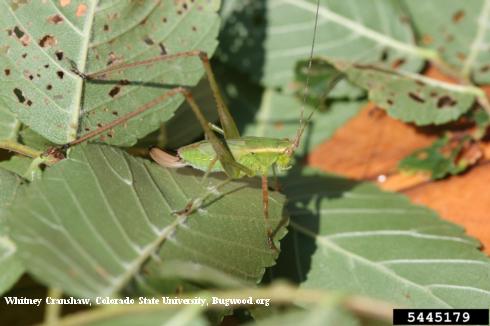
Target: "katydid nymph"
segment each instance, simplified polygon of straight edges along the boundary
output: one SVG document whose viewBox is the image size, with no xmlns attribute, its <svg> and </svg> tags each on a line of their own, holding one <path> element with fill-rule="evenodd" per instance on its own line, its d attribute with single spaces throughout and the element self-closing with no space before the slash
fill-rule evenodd
<svg viewBox="0 0 490 326">
<path fill-rule="evenodd" d="M 261 137 L 241 137 L 237 127 L 221 94 L 207 54 L 197 50 L 160 56 L 142 61 L 115 65 L 91 75 L 85 75 L 74 67 L 73 72 L 88 81 L 104 80 L 106 75 L 113 72 L 130 69 L 134 67 L 145 66 L 161 61 L 169 61 L 185 57 L 196 57 L 200 59 L 216 103 L 221 128 L 207 121 L 190 91 L 182 87 L 177 87 L 169 90 L 135 110 L 65 145 L 65 149 L 110 130 L 173 96 L 183 96 L 197 118 L 207 139 L 179 148 L 175 156 L 157 148 L 150 149 L 150 155 L 154 161 L 166 168 L 177 168 L 189 166 L 205 172 L 203 178 L 204 182 L 209 173 L 224 172 L 227 177 L 224 181 L 211 188 L 201 196 L 192 200 L 181 210 L 174 213 L 187 217 L 202 206 L 203 201 L 216 192 L 224 185 L 234 179 L 261 176 L 263 213 L 266 227 L 267 241 L 271 249 L 277 250 L 273 240 L 274 232 L 269 222 L 269 197 L 268 174 L 271 169 L 275 172 L 276 168 L 283 170 L 291 167 L 292 157 L 299 145 L 303 133 L 311 117 L 312 112 L 305 120 L 302 107 L 299 127 L 293 139 L 281 139 Z M 314 29 L 308 71 L 310 70 L 313 57 L 315 39 L 318 22 L 318 11 L 314 23 Z M 317 11 L 320 5 L 317 1 Z M 308 87 L 307 80 L 305 94 Z"/>
</svg>

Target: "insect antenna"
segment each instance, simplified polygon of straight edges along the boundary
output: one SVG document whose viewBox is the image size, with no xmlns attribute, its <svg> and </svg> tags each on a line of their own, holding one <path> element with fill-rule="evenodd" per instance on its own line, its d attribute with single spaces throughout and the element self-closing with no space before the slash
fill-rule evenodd
<svg viewBox="0 0 490 326">
<path fill-rule="evenodd" d="M 306 75 L 306 80 L 305 87 L 303 95 L 302 103 L 300 115 L 300 125 L 291 147 L 287 149 L 286 154 L 291 156 L 299 146 L 302 135 L 312 116 L 314 111 L 309 114 L 306 120 L 304 118 L 304 114 L 307 97 L 309 92 L 310 78 L 313 59 L 316 38 L 318 26 L 318 22 L 320 5 L 320 0 L 317 0 L 314 27 L 313 35 L 308 64 Z"/>
<path fill-rule="evenodd" d="M 299 128 L 290 148 L 288 148 L 286 152 L 289 156 L 293 155 L 295 151 L 299 146 L 302 136 L 317 108 L 315 108 L 311 113 L 310 112 L 305 120 L 304 115 L 307 98 L 309 94 L 311 72 L 312 68 L 315 45 L 317 33 L 320 7 L 320 0 L 317 0 L 316 11 L 313 35 L 312 45 L 310 51 L 309 59 L 307 69 L 305 86 L 303 94 L 301 110 L 300 115 Z M 338 72 L 332 79 L 325 91 L 322 97 L 322 101 L 343 77 L 343 73 Z"/>
</svg>

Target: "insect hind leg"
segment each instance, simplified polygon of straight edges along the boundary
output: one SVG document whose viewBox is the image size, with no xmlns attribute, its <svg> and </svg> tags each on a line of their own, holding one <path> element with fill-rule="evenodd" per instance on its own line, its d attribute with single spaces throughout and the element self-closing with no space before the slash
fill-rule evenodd
<svg viewBox="0 0 490 326">
<path fill-rule="evenodd" d="M 269 199 L 268 180 L 267 175 L 262 175 L 261 178 L 262 193 L 263 211 L 265 223 L 266 227 L 267 239 L 268 244 L 271 249 L 277 252 L 279 251 L 274 242 L 274 233 L 270 224 L 269 213 Z"/>
</svg>

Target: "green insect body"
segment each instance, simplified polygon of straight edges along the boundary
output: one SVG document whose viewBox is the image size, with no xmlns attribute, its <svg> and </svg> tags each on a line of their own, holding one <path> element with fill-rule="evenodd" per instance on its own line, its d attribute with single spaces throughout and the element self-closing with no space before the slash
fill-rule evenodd
<svg viewBox="0 0 490 326">
<path fill-rule="evenodd" d="M 248 176 L 262 175 L 266 175 L 271 167 L 275 164 L 280 169 L 288 169 L 290 164 L 291 156 L 287 154 L 287 150 L 292 146 L 291 142 L 287 139 L 281 139 L 258 137 L 242 137 L 238 139 L 227 139 L 226 143 L 236 161 L 251 170 L 253 174 Z M 210 172 L 224 172 L 222 165 L 217 159 L 216 153 L 209 141 L 201 141 L 196 143 L 185 146 L 178 149 L 178 156 L 181 163 L 206 172 L 211 166 Z M 246 176 L 243 171 L 240 176 Z M 214 161 L 216 161 L 214 165 L 209 165 Z"/>
</svg>

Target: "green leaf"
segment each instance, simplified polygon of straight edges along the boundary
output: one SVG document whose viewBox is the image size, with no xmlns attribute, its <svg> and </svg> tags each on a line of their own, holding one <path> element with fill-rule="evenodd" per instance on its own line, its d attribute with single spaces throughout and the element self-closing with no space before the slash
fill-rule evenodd
<svg viewBox="0 0 490 326">
<path fill-rule="evenodd" d="M 23 259 L 29 272 L 47 284 L 61 288 L 64 292 L 84 297 L 113 294 L 124 288 L 132 278 L 144 279 L 144 274 L 140 273 L 143 265 L 151 271 L 164 267 L 159 262 L 187 261 L 213 268 L 244 281 L 259 282 L 266 267 L 273 265 L 278 254 L 269 247 L 262 210 L 261 191 L 255 179 L 235 181 L 220 190 L 221 197 L 212 196 L 204 204 L 202 208 L 187 218 L 177 216 L 172 212 L 182 210 L 191 199 L 203 195 L 207 188 L 200 183 L 200 177 L 191 169 L 172 170 L 165 169 L 145 160 L 134 158 L 119 150 L 105 146 L 86 145 L 73 148 L 68 158 L 45 171 L 42 178 L 21 189 L 11 209 L 10 220 L 12 235 L 20 249 L 20 255 Z M 285 221 L 283 209 L 284 197 L 272 192 L 269 209 L 272 229 Z M 280 227 L 274 240 L 279 241 L 285 234 L 284 228 Z M 217 179 L 211 178 L 211 183 L 216 185 Z"/>
<path fill-rule="evenodd" d="M 473 87 L 458 86 L 413 74 L 405 74 L 383 69 L 370 65 L 366 66 L 341 62 L 337 62 L 336 67 L 345 73 L 348 79 L 355 84 L 369 91 L 369 99 L 388 112 L 391 116 L 406 122 L 413 122 L 418 125 L 441 124 L 455 120 L 468 111 L 475 102 L 476 97 L 480 95 Z"/>
<path fill-rule="evenodd" d="M 16 140 L 18 135 L 18 131 L 20 126 L 20 122 L 16 119 L 14 114 L 9 111 L 5 106 L 1 105 L 0 101 L 0 139 L 5 140 Z"/>
<path fill-rule="evenodd" d="M 462 139 L 451 139 L 448 135 L 437 140 L 429 147 L 417 150 L 413 153 L 402 160 L 398 166 L 400 170 L 409 171 L 422 171 L 429 172 L 433 180 L 441 179 L 448 175 L 457 175 L 468 169 L 467 168 L 475 162 L 469 162 L 464 159 L 464 152 L 471 143 L 471 140 L 469 136 Z"/>
<path fill-rule="evenodd" d="M 204 74 L 199 60 L 186 58 L 170 62 L 161 62 L 150 67 L 134 69 L 119 73 L 106 74 L 106 80 L 86 83 L 76 74 L 72 72 L 72 61 L 82 73 L 92 74 L 105 69 L 108 65 L 145 59 L 159 55 L 163 52 L 172 53 L 198 49 L 212 54 L 217 44 L 216 38 L 219 27 L 218 9 L 220 0 L 197 0 L 191 3 L 182 3 L 171 0 L 135 2 L 131 1 L 107 2 L 73 0 L 68 2 L 50 1 L 43 2 L 35 1 L 24 2 L 6 1 L 0 3 L 0 27 L 3 32 L 0 36 L 0 72 L 9 71 L 8 76 L 2 75 L 0 86 L 0 99 L 21 121 L 46 138 L 55 143 L 65 143 L 75 138 L 78 130 L 89 131 L 141 106 L 160 95 L 173 85 L 194 86 Z M 118 145 L 131 145 L 139 138 L 158 128 L 162 122 L 168 120 L 183 101 L 182 97 L 175 97 L 158 105 L 149 112 L 110 132 L 104 139 Z M 126 80 L 134 81 L 128 85 Z"/>
<path fill-rule="evenodd" d="M 404 1 L 403 2 L 411 16 L 411 20 L 417 32 L 420 44 L 437 51 L 444 60 L 459 71 L 462 75 L 471 76 L 477 84 L 486 84 L 490 82 L 490 54 L 489 50 L 490 36 L 490 28 L 488 24 L 490 17 L 490 0 L 484 0 L 463 1 L 454 0 Z"/>
<path fill-rule="evenodd" d="M 328 102 L 334 99 L 339 99 L 354 100 L 362 97 L 366 94 L 364 90 L 354 85 L 343 77 L 343 74 L 338 71 L 333 65 L 324 60 L 313 59 L 310 66 L 310 60 L 303 60 L 298 62 L 295 69 L 296 79 L 299 85 L 296 87 L 299 98 L 303 99 L 305 95 L 309 105 L 316 108 L 325 109 L 328 107 Z"/>
<path fill-rule="evenodd" d="M 40 151 L 44 151 L 50 147 L 52 147 L 56 145 L 54 144 L 34 131 L 30 128 L 23 125 L 19 133 L 20 139 L 22 144 L 29 146 L 31 148 L 36 149 Z"/>
<path fill-rule="evenodd" d="M 381 191 L 369 183 L 360 183 L 337 177 L 328 176 L 314 170 L 306 170 L 302 176 L 294 173 L 283 181 L 289 202 L 288 209 L 292 217 L 289 234 L 283 242 L 283 253 L 275 269 L 275 276 L 291 278 L 306 288 L 344 291 L 350 293 L 360 294 L 393 303 L 399 306 L 425 308 L 459 307 L 486 308 L 490 305 L 490 261 L 487 256 L 477 250 L 479 243 L 465 235 L 462 228 L 442 220 L 431 210 L 411 204 L 406 197 Z"/>
<path fill-rule="evenodd" d="M 26 174 L 30 168 L 33 161 L 33 159 L 23 156 L 17 155 L 13 155 L 9 160 L 1 161 L 0 162 L 0 167 L 6 170 L 14 173 L 18 175 L 18 176 L 22 176 Z"/>
<path fill-rule="evenodd" d="M 20 277 L 23 273 L 24 269 L 20 260 L 17 256 L 17 247 L 9 237 L 5 217 L 5 210 L 11 203 L 20 184 L 20 178 L 19 178 L 3 169 L 0 168 L 0 294 L 5 293 Z"/>
<path fill-rule="evenodd" d="M 273 0 L 248 2 L 234 1 L 234 6 L 226 5 L 225 20 L 220 37 L 220 58 L 252 76 L 254 80 L 259 81 L 265 85 L 274 87 L 287 85 L 294 76 L 294 67 L 297 61 L 308 58 L 311 50 L 316 10 L 316 0 Z M 411 28 L 397 2 L 388 0 L 320 0 L 319 21 L 314 55 L 326 55 L 333 58 L 365 63 L 382 63 L 386 65 L 396 65 L 407 71 L 417 71 L 421 69 L 423 61 L 434 56 L 433 51 L 416 47 Z"/>
<path fill-rule="evenodd" d="M 167 122 L 161 126 L 160 130 L 149 135 L 137 143 L 137 147 L 152 147 L 157 146 L 161 148 L 174 149 L 191 143 L 203 135 L 203 131 L 189 105 L 185 102 L 175 113 L 173 117 Z M 202 112 L 208 121 L 214 122 L 218 120 L 216 104 L 214 97 L 210 89 L 207 79 L 202 79 L 198 85 L 192 89 L 192 93 L 195 100 L 199 105 Z"/>
</svg>

